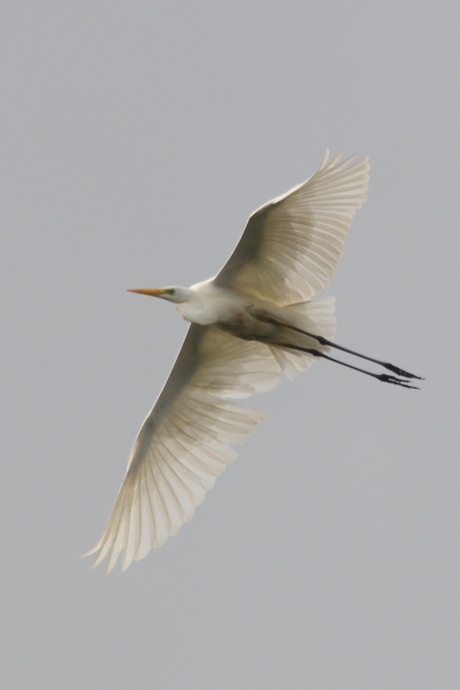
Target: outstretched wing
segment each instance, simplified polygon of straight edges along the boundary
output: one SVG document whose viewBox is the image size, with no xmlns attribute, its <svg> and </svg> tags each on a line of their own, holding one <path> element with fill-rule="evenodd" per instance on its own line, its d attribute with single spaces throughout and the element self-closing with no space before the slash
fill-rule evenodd
<svg viewBox="0 0 460 690">
<path fill-rule="evenodd" d="M 196 506 L 202 502 L 207 490 L 213 486 L 216 478 L 235 457 L 236 453 L 228 444 L 242 444 L 265 415 L 229 400 L 249 396 L 256 392 L 271 390 L 278 382 L 282 368 L 266 345 L 241 340 L 215 328 L 192 324 L 170 375 L 157 401 L 145 421 L 134 444 L 125 477 L 103 535 L 95 547 L 87 555 L 99 551 L 93 567 L 97 565 L 110 553 L 106 572 L 111 571 L 124 549 L 122 569 L 146 555 L 150 549 L 161 546 L 169 536 L 176 534 L 184 522 L 191 520 Z"/>
<path fill-rule="evenodd" d="M 219 285 L 233 288 L 256 298 L 271 301 L 280 306 L 311 299 L 328 285 L 343 251 L 345 239 L 355 213 L 365 200 L 369 176 L 369 165 L 367 159 L 350 165 L 351 158 L 339 163 L 340 154 L 329 161 L 327 151 L 320 166 L 309 180 L 268 203 L 253 213 L 239 242 L 230 258 L 214 280 Z"/>
</svg>

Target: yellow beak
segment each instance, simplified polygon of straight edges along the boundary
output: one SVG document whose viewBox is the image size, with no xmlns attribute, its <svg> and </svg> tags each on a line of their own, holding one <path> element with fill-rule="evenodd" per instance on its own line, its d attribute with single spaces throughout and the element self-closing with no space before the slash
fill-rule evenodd
<svg viewBox="0 0 460 690">
<path fill-rule="evenodd" d="M 161 296 L 164 292 L 164 288 L 157 289 L 155 288 L 149 288 L 147 289 L 130 289 L 127 291 L 134 293 L 143 294 L 151 296 Z"/>
</svg>

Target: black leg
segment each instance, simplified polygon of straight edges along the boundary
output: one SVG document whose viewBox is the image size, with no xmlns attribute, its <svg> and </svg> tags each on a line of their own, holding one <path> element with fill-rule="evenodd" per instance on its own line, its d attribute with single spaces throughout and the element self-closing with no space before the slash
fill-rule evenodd
<svg viewBox="0 0 460 690">
<path fill-rule="evenodd" d="M 376 374 L 363 369 L 341 361 L 314 349 L 277 342 L 272 342 L 271 345 L 272 345 L 304 352 L 316 357 L 328 360 L 372 377 L 380 381 L 389 383 L 407 388 L 420 390 L 418 387 L 410 385 L 408 380 L 404 379 L 400 379 L 387 374 Z"/>
<path fill-rule="evenodd" d="M 410 373 L 392 364 L 363 355 L 352 350 L 339 345 L 329 340 L 322 336 L 316 335 L 286 323 L 274 319 L 268 314 L 261 313 L 256 315 L 259 320 L 280 325 L 288 328 L 299 333 L 316 340 L 321 344 L 347 353 L 374 363 L 392 372 L 398 376 L 410 379 L 425 380 L 421 377 Z M 335 362 L 340 360 L 331 360 Z M 352 368 L 351 365 L 346 365 Z"/>
</svg>

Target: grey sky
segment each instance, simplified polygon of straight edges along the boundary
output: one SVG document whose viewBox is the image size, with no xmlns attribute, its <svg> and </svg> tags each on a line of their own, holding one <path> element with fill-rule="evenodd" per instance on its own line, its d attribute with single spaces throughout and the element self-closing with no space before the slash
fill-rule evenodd
<svg viewBox="0 0 460 690">
<path fill-rule="evenodd" d="M 1 509 L 3 552 L 1 618 L 4 687 L 12 688 L 89 688 L 185 690 L 361 690 L 452 689 L 460 686 L 459 639 L 459 472 L 458 279 L 458 47 L 459 7 L 457 2 L 158 2 L 96 2 L 5 3 L 0 24 L 2 65 L 2 250 L 1 291 L 4 304 Z M 121 575 L 118 569 L 108 578 L 77 557 L 100 536 L 121 481 L 133 439 L 167 376 L 187 328 L 169 304 L 126 293 L 128 287 L 192 283 L 211 276 L 223 265 L 253 209 L 313 174 L 326 148 L 371 157 L 370 197 L 357 216 L 330 292 L 337 296 L 337 341 L 426 376 L 421 392 L 396 389 L 325 362 L 250 403 L 268 416 L 178 536 Z"/>
</svg>

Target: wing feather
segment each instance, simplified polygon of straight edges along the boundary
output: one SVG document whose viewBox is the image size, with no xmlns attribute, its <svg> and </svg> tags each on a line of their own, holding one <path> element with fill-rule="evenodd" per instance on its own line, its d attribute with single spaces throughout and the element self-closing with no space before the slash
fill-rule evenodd
<svg viewBox="0 0 460 690">
<path fill-rule="evenodd" d="M 112 570 L 121 554 L 123 571 L 135 560 L 143 558 L 151 548 L 159 547 L 192 517 L 196 506 L 200 504 L 216 479 L 237 455 L 231 445 L 243 443 L 263 418 L 261 413 L 238 404 L 233 400 L 271 389 L 278 383 L 282 368 L 267 345 L 240 340 L 225 332 L 192 324 L 189 329 L 185 342 L 160 396 L 144 423 L 134 444 L 126 475 L 101 539 L 90 553 L 98 552 L 94 567 L 109 555 L 107 573 Z"/>
<path fill-rule="evenodd" d="M 368 183 L 369 164 L 366 159 L 352 165 L 352 157 L 339 163 L 340 153 L 329 161 L 327 151 L 319 168 L 309 180 L 270 202 L 253 213 L 239 242 L 230 258 L 214 280 L 219 285 L 232 288 L 259 299 L 270 301 L 281 306 L 310 299 L 327 287 L 343 251 L 345 239 L 355 213 L 365 200 Z"/>
</svg>

